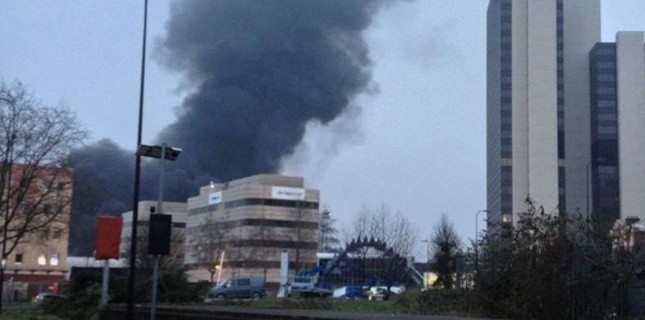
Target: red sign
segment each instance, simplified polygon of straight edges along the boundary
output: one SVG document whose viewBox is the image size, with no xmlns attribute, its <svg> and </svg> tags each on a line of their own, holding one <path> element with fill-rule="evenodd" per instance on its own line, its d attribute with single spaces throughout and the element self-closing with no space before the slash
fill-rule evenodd
<svg viewBox="0 0 645 320">
<path fill-rule="evenodd" d="M 97 219 L 97 226 L 95 244 L 95 260 L 118 259 L 119 257 L 119 253 L 123 221 L 122 217 L 99 216 Z"/>
</svg>

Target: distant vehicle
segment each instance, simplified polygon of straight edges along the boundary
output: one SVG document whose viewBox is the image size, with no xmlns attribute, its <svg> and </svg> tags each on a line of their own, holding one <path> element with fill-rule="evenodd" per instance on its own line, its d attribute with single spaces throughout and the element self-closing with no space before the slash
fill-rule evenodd
<svg viewBox="0 0 645 320">
<path fill-rule="evenodd" d="M 212 288 L 208 293 L 208 297 L 213 299 L 238 298 L 248 298 L 257 299 L 266 296 L 265 282 L 263 278 L 255 277 L 241 277 L 239 278 L 232 278 Z"/>
<path fill-rule="evenodd" d="M 60 296 L 50 292 L 39 292 L 33 299 L 32 301 L 35 303 L 41 304 L 45 302 L 46 301 L 48 301 L 60 298 Z"/>
</svg>

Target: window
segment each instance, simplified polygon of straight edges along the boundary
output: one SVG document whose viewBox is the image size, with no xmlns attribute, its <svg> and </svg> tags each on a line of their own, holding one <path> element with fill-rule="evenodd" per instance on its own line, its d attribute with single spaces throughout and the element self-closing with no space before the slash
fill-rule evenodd
<svg viewBox="0 0 645 320">
<path fill-rule="evenodd" d="M 60 229 L 55 229 L 53 232 L 52 238 L 55 239 L 61 239 L 62 237 L 62 230 Z"/>
<path fill-rule="evenodd" d="M 43 266 L 46 265 L 47 260 L 45 255 L 44 254 L 40 254 L 42 255 L 39 255 L 37 259 L 37 263 L 39 266 Z"/>
<path fill-rule="evenodd" d="M 23 261 L 23 254 L 21 253 L 16 253 L 15 256 L 15 264 L 17 265 L 21 265 Z"/>
<path fill-rule="evenodd" d="M 58 266 L 59 262 L 59 257 L 58 253 L 53 253 L 50 258 L 50 265 L 54 266 Z"/>
<path fill-rule="evenodd" d="M 44 183 L 45 190 L 48 192 L 52 190 L 53 190 L 54 185 L 54 181 L 52 180 L 46 180 Z"/>
</svg>

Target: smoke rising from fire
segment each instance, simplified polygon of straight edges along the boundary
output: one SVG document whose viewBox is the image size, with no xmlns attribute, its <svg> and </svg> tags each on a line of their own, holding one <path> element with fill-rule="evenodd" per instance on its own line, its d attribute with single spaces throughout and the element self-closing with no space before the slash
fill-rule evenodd
<svg viewBox="0 0 645 320">
<path fill-rule="evenodd" d="M 158 41 L 157 54 L 162 64 L 182 74 L 190 90 L 178 111 L 178 119 L 159 133 L 157 143 L 165 142 L 183 149 L 183 153 L 176 162 L 166 166 L 166 200 L 183 201 L 211 180 L 223 181 L 259 173 L 279 171 L 282 157 L 292 154 L 304 135 L 306 123 L 315 119 L 326 125 L 342 113 L 356 96 L 367 89 L 371 81 L 369 52 L 362 34 L 368 28 L 375 13 L 387 1 L 346 0 L 303 1 L 299 0 L 265 1 L 243 0 L 221 0 L 215 1 L 183 0 L 172 3 L 171 17 L 166 26 L 166 35 Z M 94 217 L 98 214 L 117 214 L 131 208 L 134 153 L 122 150 L 112 142 L 104 140 L 77 151 L 73 156 L 75 167 L 75 198 L 73 206 L 72 243 L 87 243 L 91 236 Z M 155 161 L 146 161 L 143 168 L 141 199 L 154 199 L 158 166 Z M 88 249 L 72 246 L 72 254 L 87 253 Z"/>
</svg>

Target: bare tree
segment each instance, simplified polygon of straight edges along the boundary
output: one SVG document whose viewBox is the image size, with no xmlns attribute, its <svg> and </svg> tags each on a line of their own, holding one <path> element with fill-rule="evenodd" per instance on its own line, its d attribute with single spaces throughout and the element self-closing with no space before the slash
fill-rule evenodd
<svg viewBox="0 0 645 320">
<path fill-rule="evenodd" d="M 374 238 L 383 241 L 397 254 L 403 257 L 409 256 L 414 250 L 418 237 L 418 231 L 410 221 L 400 212 L 393 215 L 387 205 L 383 205 L 376 210 L 370 210 L 366 207 L 363 207 L 358 215 L 351 225 L 349 229 L 344 231 L 345 242 L 349 242 L 353 239 Z"/>
<path fill-rule="evenodd" d="M 2 222 L 1 254 L 3 259 L 13 252 L 20 243 L 34 240 L 38 235 L 40 230 L 49 229 L 55 221 L 63 224 L 56 228 L 66 226 L 71 202 L 71 172 L 67 166 L 69 155 L 87 136 L 87 132 L 83 130 L 72 112 L 64 108 L 47 106 L 34 98 L 21 83 L 17 82 L 9 86 L 0 83 L 0 214 Z"/>
<path fill-rule="evenodd" d="M 319 246 L 319 250 L 323 252 L 334 252 L 339 250 L 340 241 L 338 238 L 338 231 L 335 225 L 335 220 L 332 215 L 331 211 L 326 208 L 320 214 L 319 230 L 318 239 Z"/>
<path fill-rule="evenodd" d="M 302 229 L 303 221 L 305 221 L 311 216 L 311 212 L 306 203 L 301 201 L 298 201 L 295 207 L 291 210 L 291 214 L 294 216 L 296 224 L 296 231 L 295 238 L 296 246 L 295 250 L 294 267 L 295 270 L 300 270 L 302 267 L 301 262 L 301 243 L 304 235 Z"/>
<path fill-rule="evenodd" d="M 276 234 L 275 229 L 268 225 L 269 223 L 266 217 L 263 208 L 262 218 L 259 224 L 251 235 L 251 238 L 262 241 L 268 241 L 276 239 Z M 270 260 L 269 257 L 272 255 L 277 255 L 275 250 L 265 245 L 257 245 L 249 248 L 250 250 L 249 256 L 254 260 L 259 261 L 266 262 Z M 261 267 L 264 279 L 266 279 L 269 267 L 265 262 Z"/>
<path fill-rule="evenodd" d="M 210 213 L 204 220 L 202 224 L 198 227 L 196 231 L 192 236 L 191 241 L 188 245 L 195 258 L 197 263 L 208 265 L 207 269 L 210 275 L 210 281 L 214 282 L 217 270 L 215 266 L 226 249 L 226 236 L 227 232 L 222 228 L 222 224 Z"/>
<path fill-rule="evenodd" d="M 369 239 L 368 243 L 372 243 L 372 239 L 384 242 L 387 248 L 380 260 L 378 274 L 388 287 L 387 294 L 390 288 L 395 282 L 404 281 L 407 276 L 407 258 L 413 251 L 418 238 L 418 231 L 410 221 L 400 212 L 393 214 L 385 204 L 376 210 L 370 211 L 367 207 L 363 207 L 361 211 L 352 224 L 349 230 L 345 232 L 346 242 L 350 242 L 353 239 Z M 357 251 L 353 252 L 359 261 L 366 262 L 373 258 L 371 248 L 367 247 Z"/>
</svg>

